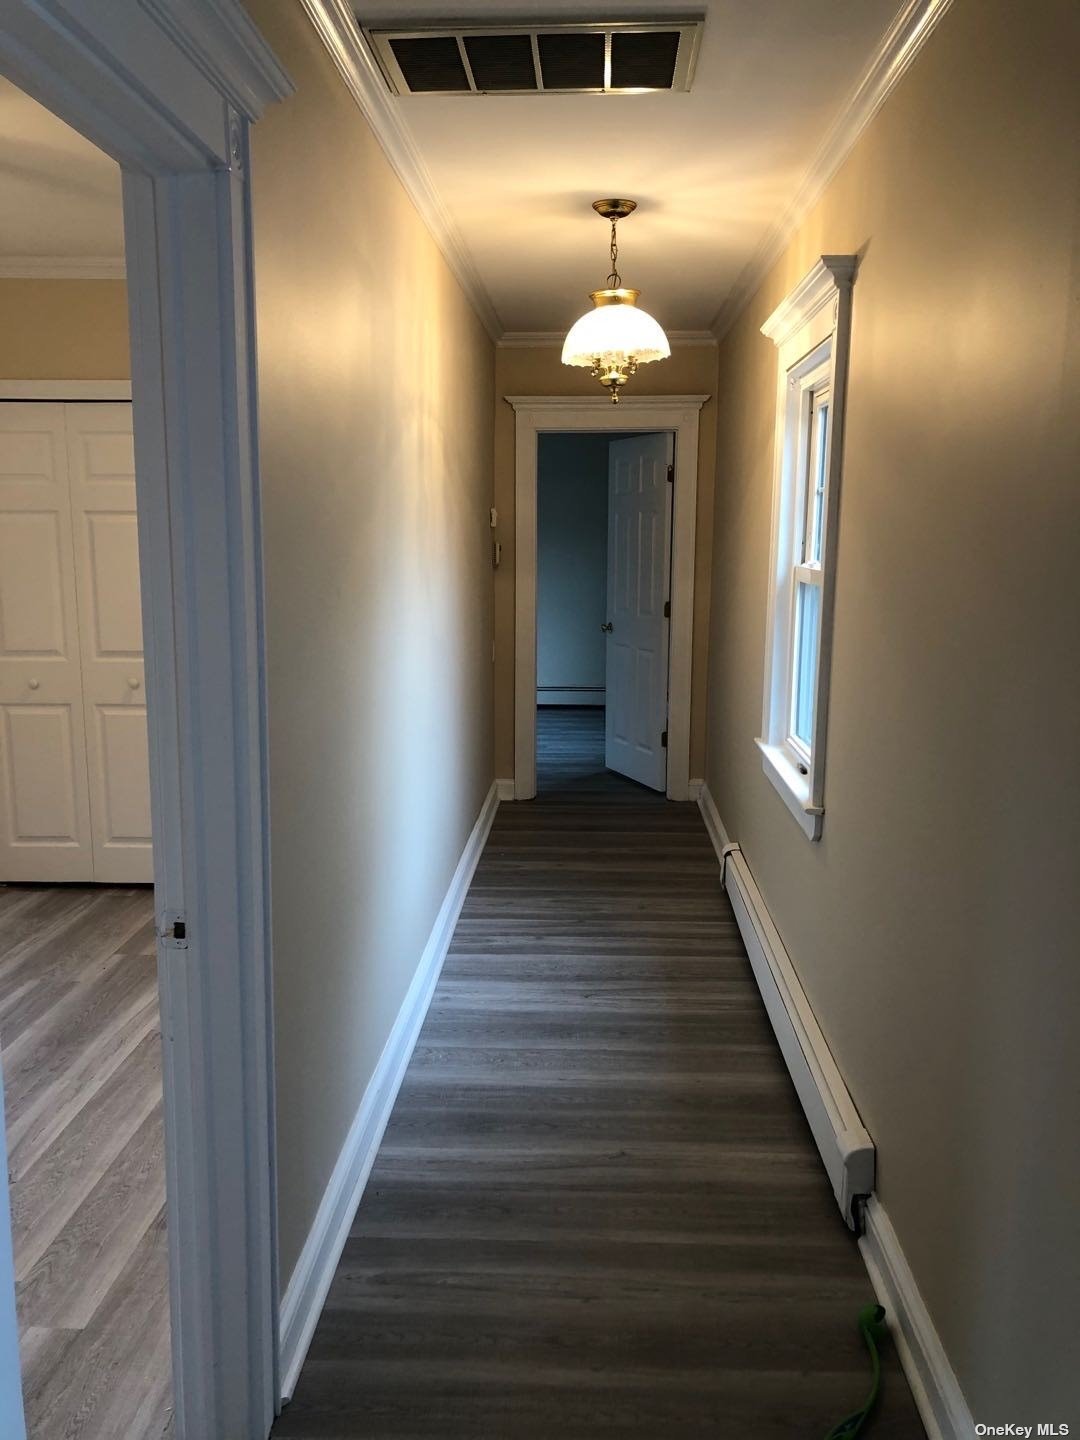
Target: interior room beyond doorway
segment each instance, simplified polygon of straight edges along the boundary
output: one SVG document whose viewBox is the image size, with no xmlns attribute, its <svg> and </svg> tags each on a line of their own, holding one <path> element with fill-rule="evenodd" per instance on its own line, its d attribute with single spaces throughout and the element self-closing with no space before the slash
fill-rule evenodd
<svg viewBox="0 0 1080 1440">
<path fill-rule="evenodd" d="M 566 781 L 593 782 L 610 772 L 663 794 L 667 784 L 667 735 L 674 437 L 670 432 L 578 432 L 540 433 L 537 452 L 537 733 L 538 789 Z"/>
</svg>

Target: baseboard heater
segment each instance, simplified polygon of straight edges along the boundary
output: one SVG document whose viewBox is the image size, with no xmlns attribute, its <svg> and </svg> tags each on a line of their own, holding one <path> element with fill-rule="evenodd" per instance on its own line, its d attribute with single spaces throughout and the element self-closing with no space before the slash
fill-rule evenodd
<svg viewBox="0 0 1080 1440">
<path fill-rule="evenodd" d="M 846 1224 L 858 1234 L 862 1228 L 862 1206 L 875 1187 L 875 1149 L 850 1096 L 739 846 L 730 844 L 722 849 L 723 880 L 769 1017 L 816 1142 Z"/>
</svg>

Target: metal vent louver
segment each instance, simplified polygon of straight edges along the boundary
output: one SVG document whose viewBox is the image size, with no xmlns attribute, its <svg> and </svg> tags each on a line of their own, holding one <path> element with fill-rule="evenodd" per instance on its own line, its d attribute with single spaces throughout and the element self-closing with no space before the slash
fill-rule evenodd
<svg viewBox="0 0 1080 1440">
<path fill-rule="evenodd" d="M 654 23 L 634 21 L 604 24 L 572 23 L 535 26 L 430 25 L 369 30 L 368 35 L 390 89 L 397 94 L 441 94 L 634 93 L 689 90 L 702 24 L 700 20 L 668 20 Z"/>
</svg>

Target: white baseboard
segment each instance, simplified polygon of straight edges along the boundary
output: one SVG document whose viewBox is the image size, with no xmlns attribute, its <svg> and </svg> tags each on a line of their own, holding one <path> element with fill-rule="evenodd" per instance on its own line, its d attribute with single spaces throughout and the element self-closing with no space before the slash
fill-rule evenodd
<svg viewBox="0 0 1080 1440">
<path fill-rule="evenodd" d="M 864 1210 L 865 1230 L 858 1244 L 879 1301 L 886 1309 L 889 1328 L 929 1440 L 969 1440 L 975 1433 L 974 1420 L 887 1215 L 876 1196 L 872 1196 Z"/>
<path fill-rule="evenodd" d="M 493 782 L 460 859 L 405 998 L 347 1136 L 280 1307 L 280 1364 L 282 1401 L 291 1397 L 357 1208 L 435 988 L 464 899 L 498 807 L 501 782 Z"/>
<path fill-rule="evenodd" d="M 705 783 L 703 779 L 698 779 L 690 778 L 687 783 L 687 797 L 690 802 L 700 803 L 700 797 L 705 787 Z"/>
<path fill-rule="evenodd" d="M 889 1327 L 929 1440 L 970 1440 L 974 1435 L 974 1421 L 887 1214 L 873 1193 L 863 1207 L 864 1232 L 859 1239 L 860 1250 L 877 1297 L 886 1310 Z M 737 845 L 733 846 L 708 787 L 703 785 L 698 804 L 722 868 L 731 850 L 742 865 L 746 863 Z M 767 923 L 772 929 L 764 903 L 756 892 Z"/>
<path fill-rule="evenodd" d="M 511 801 L 515 799 L 515 782 L 513 778 L 500 778 L 496 780 L 497 795 L 499 801 Z"/>
<path fill-rule="evenodd" d="M 731 842 L 719 814 L 713 798 L 705 781 L 700 781 L 701 788 L 697 797 L 697 802 L 722 868 L 724 861 L 723 851 Z"/>
<path fill-rule="evenodd" d="M 702 811 L 721 860 L 723 878 L 767 1013 L 834 1190 L 844 1220 L 853 1231 L 859 1228 L 861 1198 L 874 1191 L 875 1149 L 860 1116 L 741 848 L 730 842 L 709 791 L 703 791 Z"/>
</svg>

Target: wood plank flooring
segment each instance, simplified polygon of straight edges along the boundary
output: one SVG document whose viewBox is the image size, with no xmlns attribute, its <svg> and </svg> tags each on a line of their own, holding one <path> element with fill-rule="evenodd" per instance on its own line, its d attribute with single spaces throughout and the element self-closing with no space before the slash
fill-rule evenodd
<svg viewBox="0 0 1080 1440">
<path fill-rule="evenodd" d="M 443 1440 L 594 1440 L 598 1437 L 751 1437 L 760 1440 L 816 1440 L 862 1401 L 870 1374 L 854 1321 L 872 1293 L 853 1239 L 844 1228 L 772 1035 L 696 807 L 672 804 L 602 770 L 602 712 L 574 716 L 540 712 L 540 798 L 501 807 L 465 904 L 431 1008 L 345 1249 L 293 1400 L 273 1428 L 278 1440 L 415 1437 Z M 868 1433 L 877 1440 L 911 1440 L 923 1432 L 895 1355 L 887 1355 L 882 1408 Z"/>
<path fill-rule="evenodd" d="M 3 1067 L 23 1385 L 30 1440 L 153 1440 L 171 1432 L 171 1375 L 165 1223 L 160 1040 L 152 890 L 148 888 L 0 885 L 0 1057 Z"/>
</svg>

